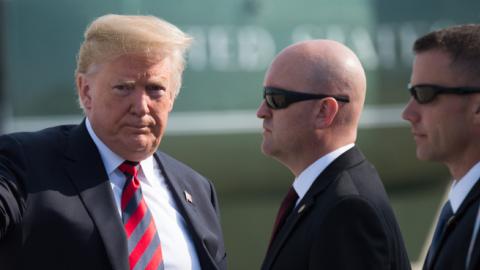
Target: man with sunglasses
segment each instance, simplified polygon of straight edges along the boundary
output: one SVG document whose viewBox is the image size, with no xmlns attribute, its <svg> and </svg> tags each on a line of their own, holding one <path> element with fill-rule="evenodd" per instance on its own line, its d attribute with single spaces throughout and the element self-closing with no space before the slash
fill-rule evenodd
<svg viewBox="0 0 480 270">
<path fill-rule="evenodd" d="M 374 168 L 355 145 L 358 123 L 365 99 L 366 79 L 361 63 L 352 51 L 338 42 L 326 40 L 312 40 L 295 44 L 283 50 L 273 61 L 265 76 L 263 100 L 256 115 L 263 120 L 263 153 L 276 159 L 294 174 L 295 180 L 279 210 L 262 270 L 299 269 L 358 269 L 411 269 L 400 231 L 379 176 Z"/>
<path fill-rule="evenodd" d="M 403 118 L 410 122 L 413 136 L 416 143 L 416 154 L 418 159 L 439 162 L 447 166 L 454 180 L 449 193 L 448 200 L 443 207 L 435 231 L 424 265 L 424 270 L 439 269 L 480 269 L 480 244 L 478 240 L 480 191 L 480 32 L 480 25 L 469 24 L 451 27 L 432 32 L 418 39 L 413 46 L 415 57 L 409 90 L 412 97 L 403 112 Z"/>
</svg>

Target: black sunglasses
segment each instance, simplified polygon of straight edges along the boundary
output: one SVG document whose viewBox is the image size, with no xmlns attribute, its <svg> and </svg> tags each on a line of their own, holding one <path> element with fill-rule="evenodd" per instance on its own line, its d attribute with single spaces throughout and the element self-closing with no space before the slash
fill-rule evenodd
<svg viewBox="0 0 480 270">
<path fill-rule="evenodd" d="M 480 93 L 480 88 L 466 87 L 445 87 L 433 85 L 428 85 L 424 84 L 411 86 L 409 83 L 408 88 L 412 97 L 420 104 L 425 104 L 433 101 L 438 94 L 448 94 L 465 95 L 475 93 Z"/>
<path fill-rule="evenodd" d="M 348 103 L 350 99 L 346 96 L 337 96 L 317 94 L 311 94 L 291 91 L 273 87 L 264 87 L 263 97 L 268 107 L 275 110 L 280 109 L 286 108 L 293 103 L 306 100 L 321 99 L 331 97 L 338 101 Z"/>
</svg>

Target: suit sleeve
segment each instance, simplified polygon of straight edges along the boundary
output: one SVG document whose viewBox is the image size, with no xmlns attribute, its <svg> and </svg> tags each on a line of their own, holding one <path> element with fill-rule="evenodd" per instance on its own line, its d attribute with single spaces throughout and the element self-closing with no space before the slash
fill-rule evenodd
<svg viewBox="0 0 480 270">
<path fill-rule="evenodd" d="M 1 136 L 0 139 L 0 241 L 5 238 L 6 234 L 17 224 L 21 222 L 23 212 L 25 208 L 25 198 L 20 179 L 24 178 L 24 167 L 25 161 L 22 154 L 20 144 L 12 138 L 7 136 Z"/>
<path fill-rule="evenodd" d="M 324 221 L 319 229 L 312 246 L 310 257 L 310 265 L 309 269 L 336 269 L 340 270 L 347 269 L 364 270 L 379 269 L 389 269 L 389 263 L 388 240 L 385 226 L 377 214 L 374 208 L 364 199 L 357 197 L 350 197 L 344 199 L 331 208 Z"/>
</svg>

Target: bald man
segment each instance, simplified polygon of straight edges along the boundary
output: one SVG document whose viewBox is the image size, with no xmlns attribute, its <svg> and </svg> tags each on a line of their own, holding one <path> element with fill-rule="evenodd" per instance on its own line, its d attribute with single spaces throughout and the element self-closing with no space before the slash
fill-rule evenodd
<svg viewBox="0 0 480 270">
<path fill-rule="evenodd" d="M 286 48 L 276 56 L 266 74 L 264 82 L 264 99 L 257 111 L 257 116 L 263 120 L 263 136 L 262 151 L 265 155 L 273 157 L 289 169 L 295 177 L 293 184 L 280 208 L 274 227 L 268 251 L 261 270 L 302 269 L 369 269 L 411 269 L 400 230 L 381 181 L 375 169 L 355 145 L 359 120 L 365 99 L 366 79 L 361 63 L 352 51 L 338 42 L 326 40 L 313 40 L 298 43 Z"/>
</svg>

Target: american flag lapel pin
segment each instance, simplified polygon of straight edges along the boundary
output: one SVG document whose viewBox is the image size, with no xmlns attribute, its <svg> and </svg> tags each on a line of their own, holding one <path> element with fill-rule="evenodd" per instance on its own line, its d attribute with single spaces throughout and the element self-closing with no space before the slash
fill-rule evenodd
<svg viewBox="0 0 480 270">
<path fill-rule="evenodd" d="M 184 191 L 185 198 L 187 202 L 192 203 L 193 203 L 193 199 L 191 194 L 186 191 Z"/>
</svg>

